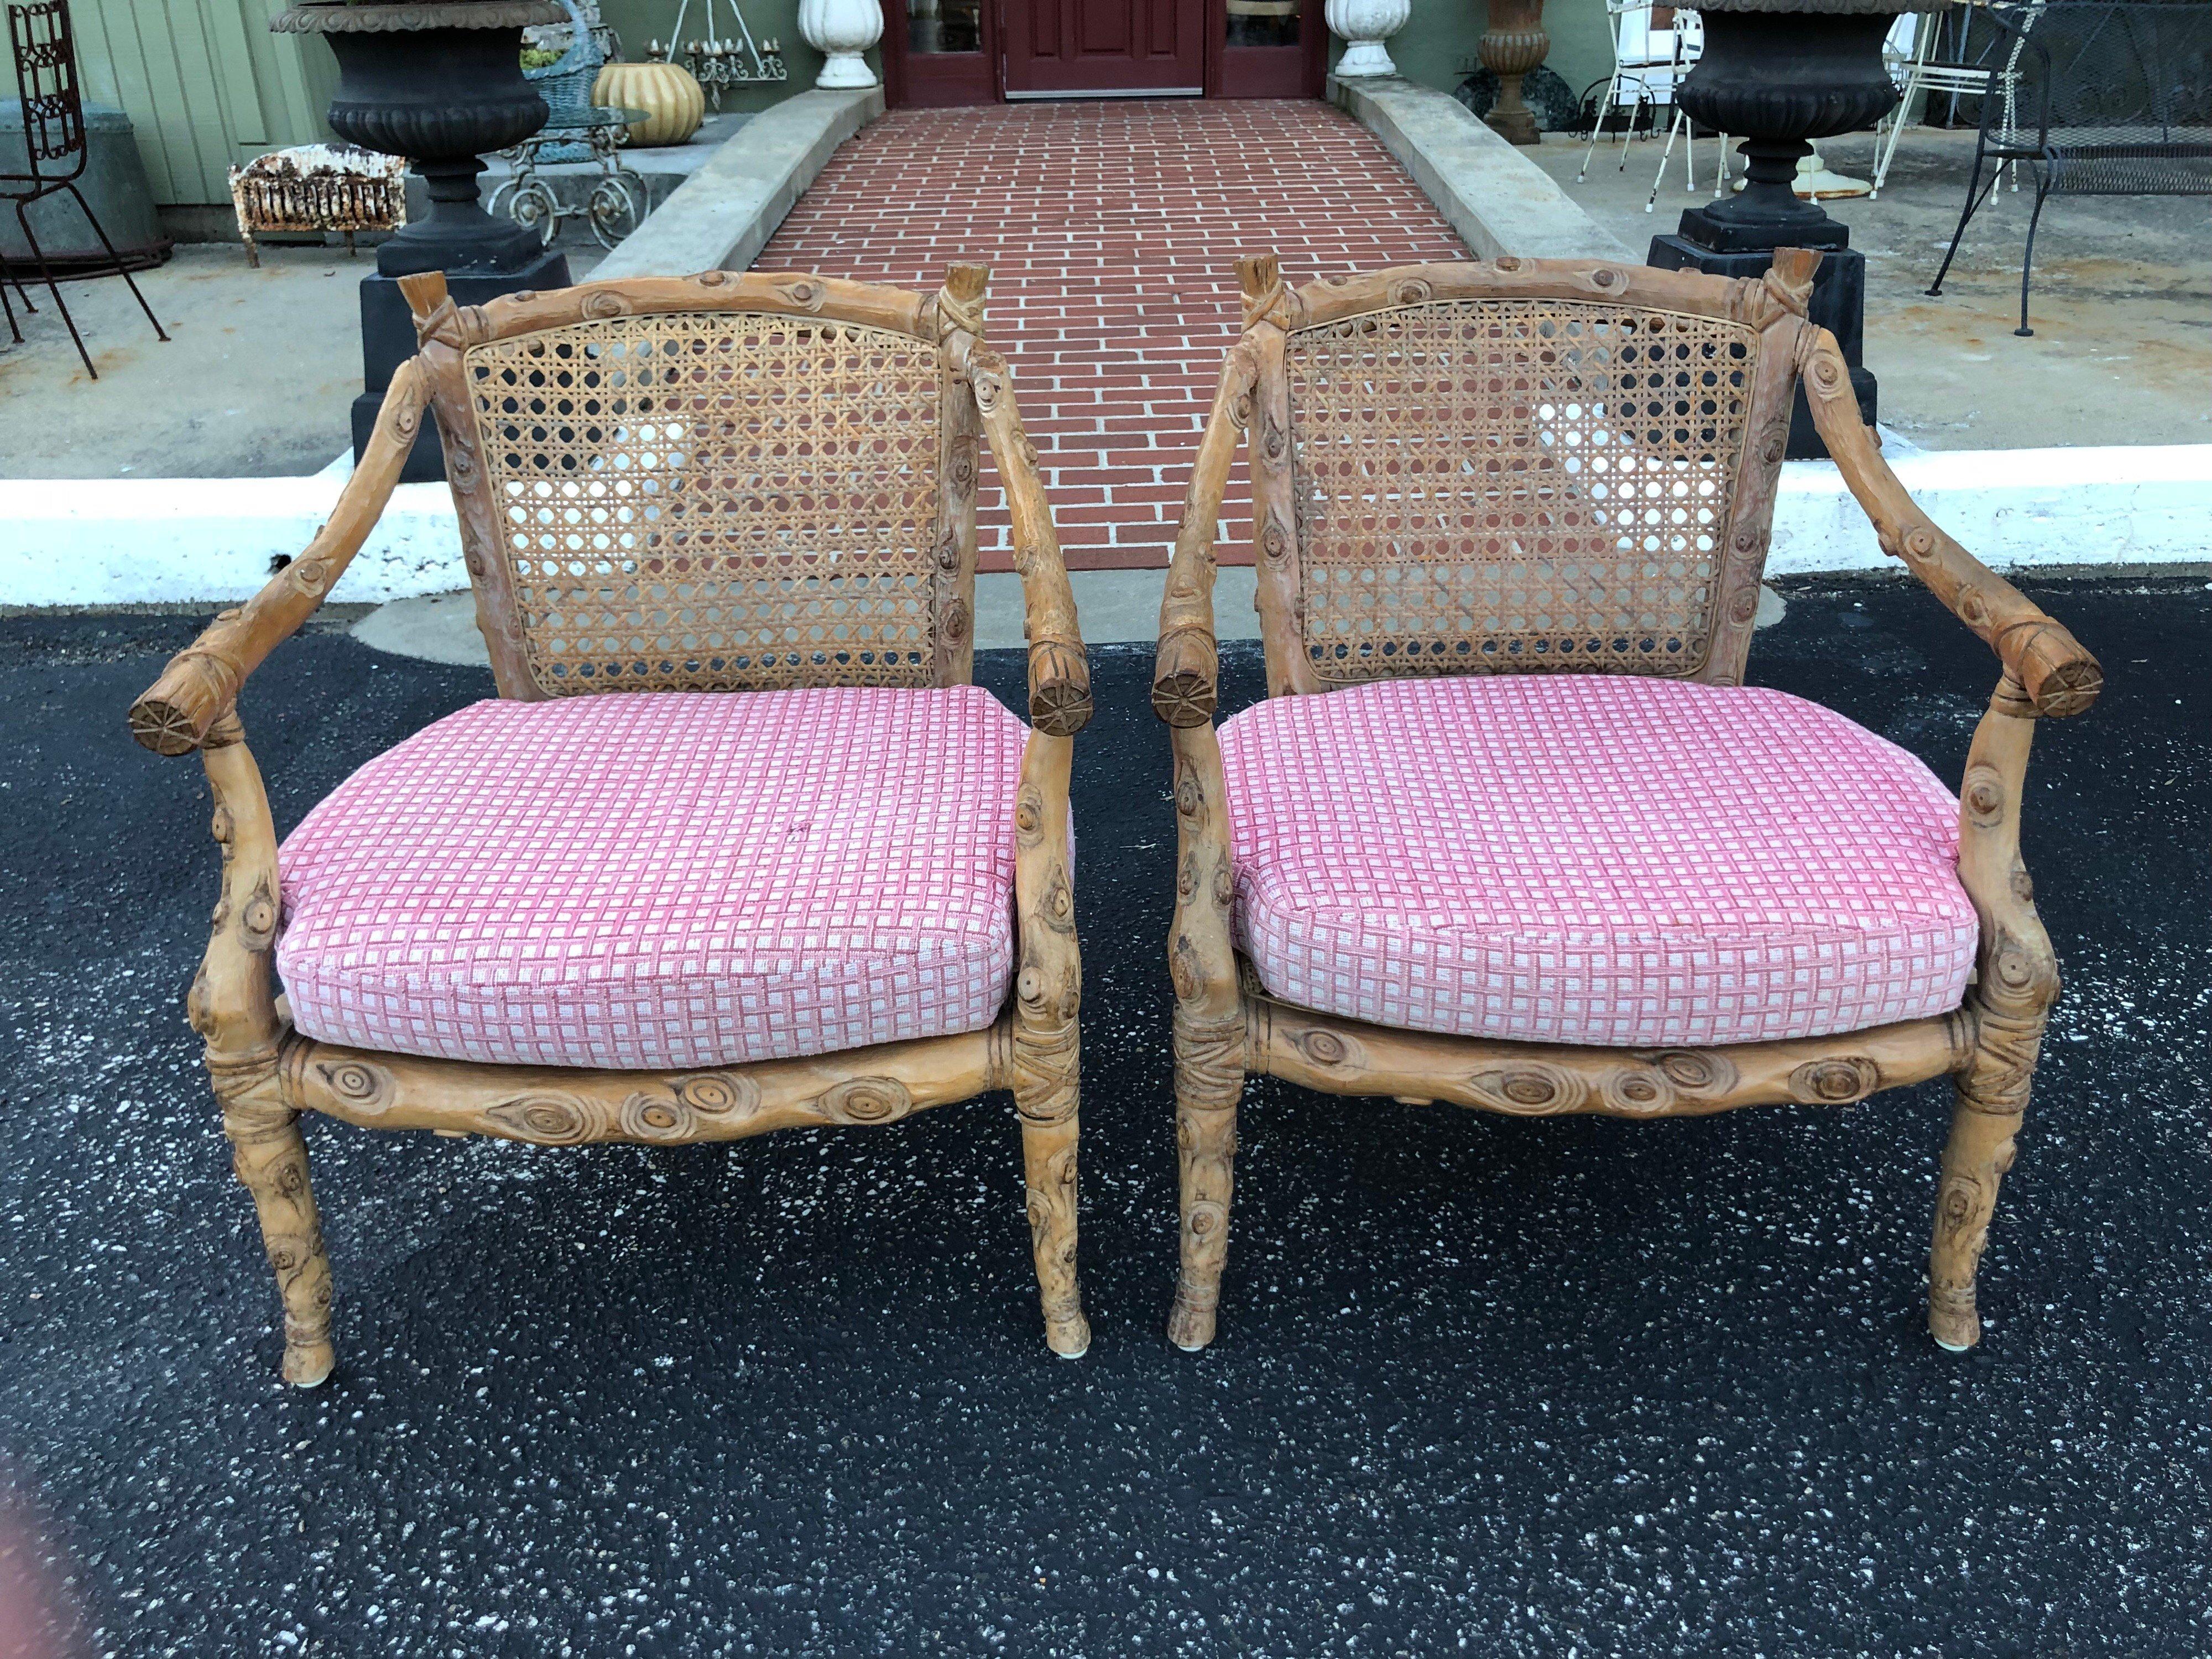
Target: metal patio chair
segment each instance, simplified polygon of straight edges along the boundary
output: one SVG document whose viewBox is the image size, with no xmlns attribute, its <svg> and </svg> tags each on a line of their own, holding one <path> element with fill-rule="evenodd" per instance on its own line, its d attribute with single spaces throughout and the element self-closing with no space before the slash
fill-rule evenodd
<svg viewBox="0 0 2212 1659">
<path fill-rule="evenodd" d="M 99 374 L 30 224 L 29 208 L 44 198 L 64 192 L 75 201 L 107 255 L 107 265 L 80 275 L 120 274 L 161 342 L 169 338 L 76 184 L 89 158 L 70 12 L 65 0 L 43 0 L 42 4 L 9 4 L 6 8 L 17 89 L 21 100 L 27 172 L 0 173 L 0 199 L 12 200 L 22 236 L 92 380 Z M 5 310 L 11 334 L 18 343 L 23 339 L 6 295 L 6 283 L 0 280 L 0 310 Z M 27 309 L 31 301 L 16 279 Z"/>
<path fill-rule="evenodd" d="M 1782 1102 L 1834 1105 L 1948 1073 L 1958 1093 L 1936 1203 L 1929 1325 L 1947 1348 L 1978 1341 L 1975 1271 L 2026 1103 L 2057 970 L 2018 854 L 2022 781 L 2037 718 L 2081 713 L 2100 689 L 2098 665 L 2063 628 L 1931 523 L 1905 493 L 1861 419 L 1837 341 L 1804 319 L 1819 254 L 1786 248 L 1756 282 L 1593 263 L 1520 259 L 1407 267 L 1287 288 L 1273 256 L 1241 261 L 1245 328 L 1226 361 L 1202 441 L 1162 605 L 1153 707 L 1170 728 L 1180 849 L 1170 948 L 1182 1225 L 1170 1340 L 1196 1349 L 1213 1338 L 1228 1241 L 1237 1118 L 1244 1079 L 1265 1073 L 1322 1091 L 1535 1116 L 1586 1112 L 1647 1120 Z M 1917 758 L 1820 706 L 1742 683 L 1800 366 L 1817 427 L 1881 544 L 1997 653 L 2001 672 L 1954 798 Z M 1213 541 L 1238 444 L 1248 449 L 1268 697 L 1217 726 Z"/>
<path fill-rule="evenodd" d="M 1613 65 L 1597 105 L 1595 120 L 1576 183 L 1584 181 L 1610 112 L 1625 104 L 1628 112 L 1621 131 L 1621 169 L 1625 171 L 1637 114 L 1648 102 L 1656 110 L 1662 100 L 1671 102 L 1674 89 L 1695 60 L 1685 58 L 1682 32 L 1678 26 L 1681 9 L 1656 6 L 1648 0 L 1606 0 L 1610 43 L 1613 52 Z"/>
<path fill-rule="evenodd" d="M 2005 97 L 1984 97 L 1973 166 L 1960 221 L 1929 294 L 1938 296 L 1966 228 L 2008 166 L 2025 167 L 2033 177 L 2036 194 L 2022 256 L 2020 337 L 2031 337 L 2028 307 L 2034 240 L 2041 213 L 2052 195 L 2212 196 L 2212 4 L 2145 3 L 2142 0 L 2055 0 L 2015 18 L 1993 9 L 1991 18 L 2013 43 L 2007 56 L 2013 70 Z M 1986 185 L 1981 179 L 1988 164 L 1995 164 Z"/>
<path fill-rule="evenodd" d="M 1047 1343 L 1071 1358 L 1088 1346 L 1076 1275 L 1079 964 L 1068 840 L 1071 738 L 1090 718 L 1089 678 L 1069 585 L 1004 361 L 982 343 L 985 270 L 957 264 L 934 296 L 805 275 L 750 272 L 600 283 L 457 308 L 440 273 L 402 278 L 422 349 L 396 372 L 362 459 L 315 540 L 243 608 L 221 616 L 131 709 L 133 735 L 160 754 L 200 753 L 214 793 L 222 893 L 189 1010 L 283 1297 L 285 1377 L 311 1386 L 331 1370 L 331 1279 L 298 1119 L 308 1110 L 365 1127 L 490 1135 L 556 1147 L 617 1139 L 665 1146 L 796 1127 L 879 1126 L 992 1090 L 1014 1097 Z M 386 504 L 427 407 L 436 417 L 497 692 L 380 754 L 323 800 L 280 848 L 237 708 L 246 678 L 331 592 Z M 1006 490 L 1026 603 L 1031 730 L 971 681 L 978 467 L 986 435 Z"/>
</svg>

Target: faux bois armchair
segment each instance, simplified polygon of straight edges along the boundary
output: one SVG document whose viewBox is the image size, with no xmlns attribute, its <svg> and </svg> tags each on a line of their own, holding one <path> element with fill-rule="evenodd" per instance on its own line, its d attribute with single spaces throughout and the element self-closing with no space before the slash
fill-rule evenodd
<svg viewBox="0 0 2212 1659">
<path fill-rule="evenodd" d="M 189 1008 L 283 1301 L 285 1376 L 313 1385 L 331 1370 L 331 1281 L 298 1117 L 310 1110 L 367 1127 L 494 1135 L 546 1145 L 722 1140 L 790 1126 L 876 1126 L 995 1089 L 1014 1095 L 1048 1343 L 1070 1357 L 1089 1343 L 1076 1278 L 1079 966 L 1067 840 L 1071 739 L 1090 715 L 1088 674 L 1067 579 L 1003 362 L 983 343 L 984 269 L 957 265 L 934 296 L 801 275 L 727 274 L 599 283 L 457 308 L 439 275 L 405 279 L 422 349 L 395 377 L 362 463 L 313 543 L 246 605 L 220 617 L 131 708 L 133 733 L 162 755 L 200 754 L 213 790 L 222 892 Z M 498 697 L 459 711 L 372 761 L 318 805 L 280 848 L 237 707 L 248 675 L 331 591 L 379 517 L 427 409 L 435 411 Z M 1030 635 L 1029 728 L 971 683 L 979 441 L 987 436 L 1008 494 Z"/>
<path fill-rule="evenodd" d="M 1241 262 L 1246 326 L 1223 368 L 1163 599 L 1153 704 L 1171 730 L 1180 843 L 1172 970 L 1182 1231 L 1170 1340 L 1194 1349 L 1212 1339 L 1228 1239 L 1237 1110 L 1245 1077 L 1269 1073 L 1316 1090 L 1525 1115 L 1686 1115 L 1766 1103 L 1838 1104 L 1945 1073 L 1958 1094 L 1936 1206 L 1929 1325 L 1947 1348 L 1978 1341 L 1975 1271 L 2025 1105 L 2057 971 L 2018 851 L 2022 779 L 2036 720 L 2087 709 L 2101 685 L 2097 663 L 2066 631 L 1918 512 L 1859 420 L 1837 343 L 1803 314 L 1818 255 L 1787 249 L 1757 282 L 1554 260 L 1425 265 L 1288 289 L 1273 257 Z M 1742 682 L 1795 387 L 1802 381 L 1820 433 L 1885 547 L 1996 653 L 2001 672 L 1954 797 L 1914 757 L 1828 709 Z M 1238 442 L 1248 444 L 1268 698 L 1217 727 L 1212 538 Z"/>
</svg>

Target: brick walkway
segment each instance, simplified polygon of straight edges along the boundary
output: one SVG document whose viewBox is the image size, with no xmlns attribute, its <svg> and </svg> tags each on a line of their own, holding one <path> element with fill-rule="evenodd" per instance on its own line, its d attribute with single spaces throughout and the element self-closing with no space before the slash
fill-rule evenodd
<svg viewBox="0 0 2212 1659">
<path fill-rule="evenodd" d="M 992 266 L 988 335 L 1010 360 L 1024 419 L 1042 453 L 1061 542 L 1076 568 L 1165 566 L 1212 387 L 1239 320 L 1234 260 L 1240 252 L 1277 251 L 1291 283 L 1395 264 L 1468 257 L 1455 234 L 1394 161 L 1365 131 L 1320 101 L 1066 103 L 889 114 L 841 149 L 755 263 L 756 270 L 796 270 L 933 289 L 951 260 L 972 258 Z M 986 568 L 1005 568 L 1005 515 L 988 472 L 981 510 Z M 1225 557 L 1242 562 L 1249 552 L 1242 468 L 1231 488 Z"/>
</svg>

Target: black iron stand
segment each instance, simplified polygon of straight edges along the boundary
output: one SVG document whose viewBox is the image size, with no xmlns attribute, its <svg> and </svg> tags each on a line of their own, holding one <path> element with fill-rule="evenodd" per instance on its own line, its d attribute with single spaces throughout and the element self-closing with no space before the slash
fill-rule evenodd
<svg viewBox="0 0 2212 1659">
<path fill-rule="evenodd" d="M 573 283 L 565 254 L 545 248 L 535 229 L 490 218 L 479 204 L 477 176 L 484 164 L 474 155 L 415 161 L 414 169 L 428 184 L 432 204 L 428 216 L 379 247 L 377 273 L 363 278 L 360 287 L 365 389 L 351 408 L 356 460 L 362 454 L 392 375 L 418 349 L 412 313 L 398 285 L 398 278 L 434 270 L 446 272 L 448 294 L 457 307 L 477 305 L 507 293 L 565 288 Z M 446 476 L 436 422 L 425 420 L 401 477 L 402 482 L 438 481 Z"/>
<path fill-rule="evenodd" d="M 1745 135 L 1746 187 L 1732 200 L 1685 210 L 1676 233 L 1654 238 L 1647 258 L 1652 266 L 1755 278 L 1770 268 L 1776 247 L 1818 249 L 1823 255 L 1808 307 L 1808 319 L 1837 336 L 1863 417 L 1870 426 L 1875 419 L 1877 387 L 1862 362 L 1866 260 L 1849 246 L 1848 228 L 1793 192 L 1796 166 L 1814 139 L 1869 126 L 1895 102 L 1898 95 L 1881 60 L 1881 45 L 1893 18 L 1892 12 L 1748 12 L 1727 9 L 1723 3 L 1700 7 L 1705 29 L 1705 55 L 1676 91 L 1680 108 L 1709 128 Z M 1802 389 L 1793 411 L 1787 455 L 1793 459 L 1826 457 Z"/>
<path fill-rule="evenodd" d="M 411 312 L 398 286 L 400 277 L 435 270 L 447 273 L 448 294 L 457 306 L 474 305 L 518 290 L 562 288 L 572 283 L 565 256 L 547 251 L 530 228 L 490 218 L 478 199 L 483 154 L 513 146 L 544 126 L 548 107 L 520 69 L 520 30 L 527 24 L 562 21 L 563 12 L 544 0 L 479 0 L 474 4 L 295 5 L 271 23 L 277 31 L 324 33 L 338 58 L 341 77 L 328 117 L 340 137 L 381 153 L 406 156 L 428 188 L 429 211 L 378 249 L 377 272 L 361 284 L 365 388 L 351 411 L 356 458 L 360 459 L 394 372 L 418 349 Z M 403 482 L 433 482 L 445 476 L 436 422 L 426 421 L 400 476 Z"/>
</svg>

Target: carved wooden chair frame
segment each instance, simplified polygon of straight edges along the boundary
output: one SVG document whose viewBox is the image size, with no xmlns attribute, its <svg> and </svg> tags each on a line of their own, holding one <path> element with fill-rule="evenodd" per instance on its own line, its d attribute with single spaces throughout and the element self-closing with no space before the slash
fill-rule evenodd
<svg viewBox="0 0 2212 1659">
<path fill-rule="evenodd" d="M 396 373 L 364 453 L 329 520 L 304 551 L 241 609 L 223 612 L 131 709 L 137 741 L 165 756 L 199 752 L 210 782 L 223 875 L 210 939 L 189 1000 L 240 1180 L 251 1192 L 284 1310 L 284 1377 L 313 1386 L 331 1370 L 331 1279 L 298 1117 L 309 1109 L 364 1127 L 483 1134 L 551 1146 L 617 1140 L 665 1145 L 736 1139 L 786 1127 L 890 1124 L 919 1110 L 1006 1089 L 1018 1109 L 1033 1248 L 1048 1346 L 1071 1358 L 1089 1346 L 1076 1273 L 1079 971 L 1067 842 L 1071 740 L 1091 713 L 1087 666 L 1054 526 L 1003 360 L 983 343 L 986 269 L 957 264 L 935 295 L 799 274 L 727 273 L 602 283 L 456 307 L 440 274 L 402 279 L 416 317 L 421 352 Z M 372 1052 L 313 1040 L 294 1030 L 271 970 L 281 907 L 276 838 L 261 777 L 245 740 L 235 703 L 248 674 L 316 610 L 361 547 L 390 496 L 428 405 L 438 421 L 483 629 L 501 696 L 532 700 L 550 694 L 532 674 L 465 374 L 465 355 L 482 343 L 603 319 L 718 312 L 852 324 L 927 343 L 939 353 L 940 449 L 928 684 L 965 684 L 972 678 L 977 440 L 987 434 L 1009 502 L 1027 615 L 1030 726 L 1016 797 L 1017 987 L 1006 1009 L 988 1030 L 801 1058 L 691 1071 L 628 1072 L 492 1065 Z M 805 664 L 714 689 L 811 683 Z"/>
<path fill-rule="evenodd" d="M 2001 1177 L 2008 1170 L 2058 973 L 2018 849 L 2022 784 L 2035 719 L 2086 710 L 2102 684 L 2098 664 L 2064 629 L 1928 520 L 1887 467 L 1858 411 L 1837 341 L 1804 317 L 1818 254 L 1784 249 L 1765 278 L 1736 280 L 1595 263 L 1517 259 L 1401 268 L 1286 289 L 1273 255 L 1240 260 L 1245 327 L 1224 366 L 1190 485 L 1162 605 L 1153 707 L 1170 729 L 1179 842 L 1176 909 L 1170 942 L 1181 1188 L 1181 1279 L 1168 1325 L 1172 1343 L 1195 1351 L 1212 1340 L 1228 1240 L 1237 1111 L 1245 1077 L 1270 1074 L 1322 1092 L 1454 1104 L 1525 1116 L 1595 1112 L 1632 1119 L 1691 1115 L 1762 1103 L 1843 1104 L 1945 1073 L 1955 1078 L 1957 1104 L 1942 1167 L 1930 1263 L 1929 1331 L 1944 1347 L 1960 1351 L 1980 1339 L 1974 1282 Z M 1384 1029 L 1302 1008 L 1270 996 L 1232 943 L 1233 859 L 1215 716 L 1218 664 L 1212 609 L 1215 532 L 1236 447 L 1249 434 L 1259 605 L 1270 696 L 1322 690 L 1303 638 L 1302 552 L 1285 343 L 1300 331 L 1447 301 L 1527 299 L 1730 320 L 1755 331 L 1760 343 L 1729 528 L 1721 550 L 1710 649 L 1693 678 L 1740 684 L 1750 640 L 1795 388 L 1802 381 L 1819 430 L 1882 544 L 1999 656 L 2002 675 L 1971 744 L 1961 792 L 1960 878 L 1981 923 L 1976 977 L 1956 1012 L 1836 1036 L 1658 1052 L 1520 1043 Z"/>
</svg>

